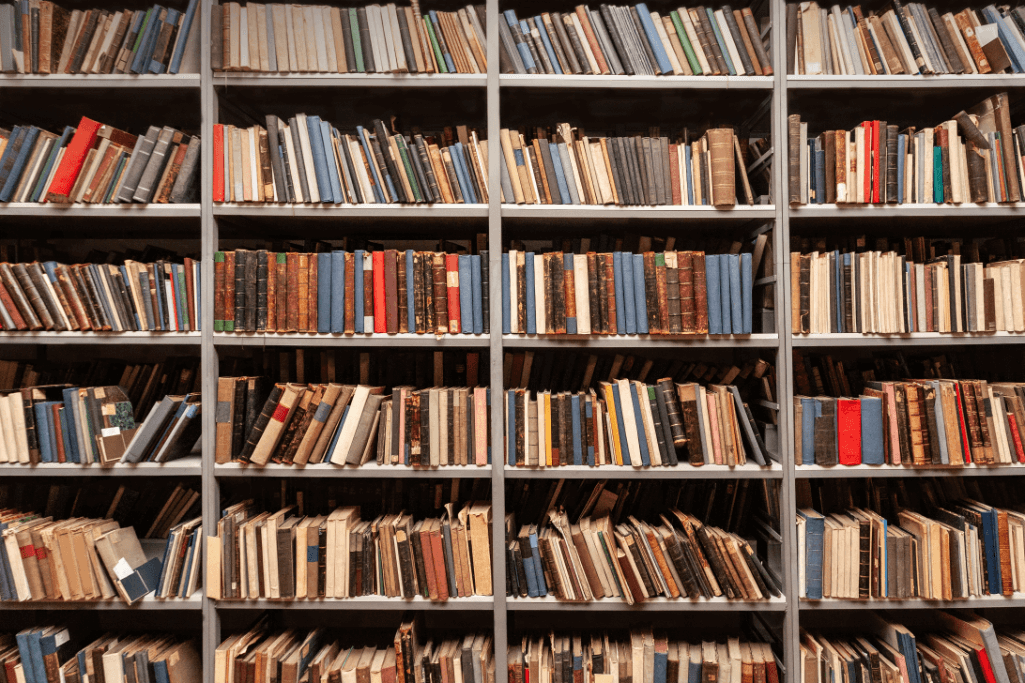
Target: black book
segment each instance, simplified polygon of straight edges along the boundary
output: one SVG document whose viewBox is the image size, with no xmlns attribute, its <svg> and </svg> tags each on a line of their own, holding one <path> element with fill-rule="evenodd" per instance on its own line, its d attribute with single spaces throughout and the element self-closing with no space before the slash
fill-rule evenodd
<svg viewBox="0 0 1025 683">
<path fill-rule="evenodd" d="M 235 311 L 234 315 L 235 325 L 235 331 L 244 331 L 246 298 L 245 277 L 246 265 L 250 251 L 243 249 L 235 249 Z"/>
<path fill-rule="evenodd" d="M 375 65 L 371 43 L 371 37 L 366 12 L 366 8 L 362 7 L 357 9 L 357 18 L 363 56 L 364 68 L 364 73 L 374 73 L 378 70 Z"/>
</svg>

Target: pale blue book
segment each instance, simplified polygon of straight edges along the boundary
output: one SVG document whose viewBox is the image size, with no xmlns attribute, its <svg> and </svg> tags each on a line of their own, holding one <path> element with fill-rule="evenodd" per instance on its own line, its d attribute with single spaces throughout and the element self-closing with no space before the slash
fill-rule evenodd
<svg viewBox="0 0 1025 683">
<path fill-rule="evenodd" d="M 647 314 L 645 294 L 643 254 L 632 254 L 631 259 L 633 263 L 633 281 L 632 283 L 636 322 L 636 330 L 638 334 L 648 334 Z"/>
<path fill-rule="evenodd" d="M 634 254 L 624 252 L 622 262 L 623 276 L 625 293 L 624 294 L 625 326 L 627 334 L 638 334 L 635 301 L 635 296 L 633 295 L 634 271 Z"/>
<path fill-rule="evenodd" d="M 461 333 L 472 334 L 474 327 L 474 320 L 477 316 L 473 307 L 473 283 L 471 259 L 471 255 L 459 255 L 458 262 L 459 278 L 460 324 Z"/>
<path fill-rule="evenodd" d="M 813 398 L 801 398 L 802 414 L 801 433 L 802 455 L 802 464 L 807 465 L 815 465 L 814 431 L 815 423 L 816 418 L 821 416 L 821 405 L 819 401 Z"/>
<path fill-rule="evenodd" d="M 481 255 L 470 255 L 471 263 L 472 301 L 473 313 L 473 334 L 482 334 L 484 325 L 483 306 L 483 296 L 490 296 L 482 292 L 482 259 Z"/>
<path fill-rule="evenodd" d="M 317 302 L 318 324 L 318 333 L 331 333 L 331 319 L 332 255 L 328 252 L 318 252 L 317 257 Z"/>
<path fill-rule="evenodd" d="M 742 296 L 742 334 L 751 334 L 753 330 L 753 286 L 752 255 L 747 253 L 740 254 L 741 260 L 740 267 L 740 284 Z"/>
<path fill-rule="evenodd" d="M 728 254 L 718 255 L 719 265 L 719 288 L 720 310 L 722 322 L 722 334 L 733 334 L 732 317 L 732 310 L 731 299 L 732 295 L 730 269 L 730 259 Z"/>
<path fill-rule="evenodd" d="M 333 193 L 327 169 L 327 161 L 324 143 L 322 136 L 321 119 L 317 116 L 311 115 L 306 117 L 305 122 L 309 138 L 317 188 L 322 203 L 334 203 Z"/>
<path fill-rule="evenodd" d="M 569 188 L 566 179 L 560 155 L 559 145 L 553 143 L 549 145 L 549 150 L 552 157 L 554 169 L 559 190 L 560 197 L 562 204 L 571 204 L 573 203 Z M 506 168 L 505 164 L 501 164 L 502 168 Z"/>
<path fill-rule="evenodd" d="M 354 253 L 354 310 L 355 314 L 354 329 L 355 333 L 364 333 L 364 312 L 365 308 L 364 295 L 364 279 L 363 266 L 365 250 L 357 249 Z"/>
<path fill-rule="evenodd" d="M 564 273 L 569 273 L 572 279 L 574 268 L 573 253 L 564 253 L 563 257 Z M 577 320 L 576 316 L 567 316 L 566 320 L 567 334 L 577 334 Z M 569 292 L 566 296 L 575 296 L 574 292 Z"/>
<path fill-rule="evenodd" d="M 344 300 L 345 284 L 345 251 L 337 250 L 331 252 L 331 285 L 330 308 L 330 332 L 336 334 L 344 332 L 345 304 Z"/>
<path fill-rule="evenodd" d="M 414 334 L 416 330 L 415 321 L 415 307 L 414 288 L 413 284 L 414 278 L 413 274 L 414 270 L 413 250 L 408 250 L 405 252 L 406 264 L 406 276 L 407 318 L 408 331 Z"/>
<path fill-rule="evenodd" d="M 878 397 L 860 396 L 861 414 L 861 437 L 862 463 L 868 465 L 881 465 L 885 464 L 882 400 Z"/>
<path fill-rule="evenodd" d="M 343 203 L 345 199 L 342 189 L 339 174 L 339 170 L 335 160 L 334 147 L 334 139 L 332 133 L 332 128 L 329 123 L 321 120 L 321 129 L 327 168 L 333 196 L 334 203 Z"/>
<path fill-rule="evenodd" d="M 656 60 L 659 70 L 661 74 L 672 74 L 673 72 L 671 64 L 651 18 L 650 12 L 645 3 L 638 3 L 635 8 L 649 45 Z"/>
<path fill-rule="evenodd" d="M 617 250 L 613 255 L 615 290 L 615 301 L 617 321 L 617 334 L 621 335 L 626 334 L 626 322 L 622 264 L 623 258 L 623 252 Z"/>
<path fill-rule="evenodd" d="M 719 255 L 710 254 L 705 256 L 706 280 L 706 292 L 709 326 L 709 334 L 723 334 L 723 324 L 722 320 L 719 265 Z"/>
<path fill-rule="evenodd" d="M 534 17 L 535 26 L 538 28 L 543 45 L 556 74 L 560 75 L 564 73 L 558 60 L 549 36 L 547 32 L 543 20 L 539 14 Z"/>
</svg>

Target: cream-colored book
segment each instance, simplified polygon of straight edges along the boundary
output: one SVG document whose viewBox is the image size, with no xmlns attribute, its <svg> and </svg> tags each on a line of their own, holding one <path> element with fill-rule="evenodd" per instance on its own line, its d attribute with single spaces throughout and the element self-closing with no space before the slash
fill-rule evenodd
<svg viewBox="0 0 1025 683">
<path fill-rule="evenodd" d="M 290 30 L 289 23 L 286 19 L 286 15 L 290 16 L 287 6 L 282 4 L 272 4 L 268 6 L 272 16 L 274 36 L 274 47 L 278 72 L 289 72 L 293 70 L 289 60 Z"/>
<path fill-rule="evenodd" d="M 418 73 L 425 73 L 426 71 L 422 46 L 422 41 L 419 35 L 419 29 L 416 23 L 412 8 L 407 6 L 398 9 L 404 13 L 409 31 L 413 53 L 415 60 L 415 65 L 408 65 L 411 71 L 415 70 Z"/>
<path fill-rule="evenodd" d="M 390 2 L 386 7 L 386 11 L 388 34 L 391 40 L 395 63 L 397 71 L 404 73 L 410 71 L 405 54 L 401 39 L 401 32 L 399 26 L 396 5 Z"/>
<path fill-rule="evenodd" d="M 303 7 L 299 5 L 288 5 L 291 17 L 290 35 L 294 45 L 296 65 L 294 70 L 300 72 L 309 72 L 307 54 L 305 21 L 304 18 Z M 290 60 L 292 58 L 290 46 Z"/>
<path fill-rule="evenodd" d="M 299 137 L 301 150 L 302 160 L 306 173 L 308 187 L 311 195 L 309 201 L 313 203 L 321 203 L 321 198 L 317 184 L 310 140 L 307 119 L 305 114 L 297 114 L 295 118 L 299 129 Z"/>
<path fill-rule="evenodd" d="M 802 32 L 805 68 L 804 73 L 808 75 L 821 75 L 823 71 L 823 49 L 821 31 L 821 24 L 819 20 L 820 8 L 816 2 L 802 2 L 800 8 L 802 15 Z"/>
<path fill-rule="evenodd" d="M 678 41 L 671 40 L 663 19 L 658 12 L 650 12 L 650 16 L 656 31 L 668 58 L 674 75 L 680 75 L 684 74 L 684 69 L 678 56 L 677 52 L 674 48 L 678 45 Z"/>
<path fill-rule="evenodd" d="M 337 38 L 334 34 L 333 15 L 332 8 L 328 7 L 319 7 L 318 10 L 321 16 L 321 22 L 325 36 L 325 46 L 327 58 L 327 72 L 332 73 L 338 73 L 339 71 L 336 50 L 336 42 Z"/>
<path fill-rule="evenodd" d="M 330 10 L 334 48 L 337 60 L 336 73 L 348 73 L 348 68 L 345 49 L 345 39 L 341 19 L 341 13 L 338 7 L 332 7 Z"/>
<path fill-rule="evenodd" d="M 267 27 L 267 6 L 264 4 L 250 4 L 250 14 L 255 15 L 256 33 L 256 42 L 258 59 L 255 58 L 251 59 L 252 70 L 257 71 L 266 72 L 270 72 L 270 51 L 274 49 L 274 45 L 269 45 L 268 41 L 269 39 Z"/>
<path fill-rule="evenodd" d="M 250 56 L 250 44 L 249 40 L 250 28 L 248 7 L 242 6 L 239 11 L 239 68 L 243 71 L 251 71 Z M 232 29 L 234 32 L 234 25 Z"/>
<path fill-rule="evenodd" d="M 307 63 L 310 71 L 324 73 L 327 69 L 327 64 L 325 38 L 323 34 L 323 27 L 320 21 L 320 15 L 313 6 L 303 6 L 303 12 L 307 49 Z"/>
</svg>

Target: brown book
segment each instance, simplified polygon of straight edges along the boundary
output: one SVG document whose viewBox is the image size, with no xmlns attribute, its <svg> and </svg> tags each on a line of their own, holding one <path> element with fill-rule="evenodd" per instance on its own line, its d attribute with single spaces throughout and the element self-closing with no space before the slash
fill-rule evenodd
<svg viewBox="0 0 1025 683">
<path fill-rule="evenodd" d="M 219 377 L 218 381 L 216 415 L 215 463 L 224 464 L 230 461 L 232 454 L 232 434 L 235 413 L 238 408 L 235 404 L 235 390 L 239 378 L 229 377 Z"/>
<path fill-rule="evenodd" d="M 295 333 L 299 328 L 299 306 L 295 305 L 298 301 L 299 293 L 299 254 L 295 252 L 290 252 L 286 254 L 286 285 L 289 298 L 293 305 L 284 307 L 287 315 L 286 322 L 285 331 Z"/>
<path fill-rule="evenodd" d="M 649 325 L 649 334 L 665 334 L 669 332 L 669 310 L 667 278 L 667 264 L 663 253 L 655 253 L 655 272 L 656 302 L 658 314 L 658 326 L 653 330 Z"/>
<path fill-rule="evenodd" d="M 707 286 L 705 267 L 705 253 L 701 251 L 694 251 L 691 255 L 693 273 L 694 293 L 695 325 L 695 333 L 700 334 L 708 334 L 708 319 Z"/>
<path fill-rule="evenodd" d="M 308 390 L 304 385 L 296 384 L 276 385 L 276 389 L 281 386 L 280 398 L 266 422 L 258 441 L 249 455 L 249 460 L 256 465 L 265 465 L 269 460 L 286 429 L 293 415 L 301 397 Z M 267 412 L 267 406 L 260 417 L 260 421 Z"/>
<path fill-rule="evenodd" d="M 310 297 L 310 255 L 304 252 L 297 254 L 297 276 L 296 281 L 297 285 L 295 303 L 298 309 L 297 314 L 297 332 L 304 333 L 310 331 L 309 317 Z"/>
<path fill-rule="evenodd" d="M 966 9 L 953 16 L 957 26 L 960 30 L 971 57 L 974 61 L 977 69 L 980 74 L 986 74 L 991 72 L 992 70 L 986 55 L 983 50 L 975 33 L 974 25 L 969 15 L 969 10 Z"/>
<path fill-rule="evenodd" d="M 430 259 L 431 270 L 430 268 L 433 296 L 434 326 L 429 331 L 439 335 L 448 333 L 448 294 L 446 265 L 444 252 L 430 253 L 425 258 Z"/>
<path fill-rule="evenodd" d="M 354 259 L 355 255 L 353 252 L 346 252 L 345 257 L 345 309 L 344 334 L 354 334 L 355 330 L 355 279 L 354 275 L 355 271 L 355 263 Z"/>
<path fill-rule="evenodd" d="M 307 297 L 308 306 L 307 321 L 307 331 L 313 333 L 318 332 L 318 260 L 316 252 L 308 255 L 308 274 Z"/>
<path fill-rule="evenodd" d="M 801 204 L 800 170 L 801 158 L 803 151 L 800 147 L 801 131 L 801 120 L 799 115 L 794 114 L 788 116 L 788 172 L 789 204 Z"/>
<path fill-rule="evenodd" d="M 267 259 L 266 288 L 266 332 L 273 332 L 277 331 L 277 274 L 278 270 L 277 263 L 277 258 L 278 254 L 274 252 L 267 252 Z"/>
</svg>

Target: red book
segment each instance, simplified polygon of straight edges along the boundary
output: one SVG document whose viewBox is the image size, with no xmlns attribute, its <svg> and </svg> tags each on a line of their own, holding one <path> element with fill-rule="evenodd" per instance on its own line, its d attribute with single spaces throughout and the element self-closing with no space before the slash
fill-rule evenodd
<svg viewBox="0 0 1025 683">
<path fill-rule="evenodd" d="M 50 406 L 56 448 L 56 453 L 53 454 L 59 463 L 66 463 L 66 453 L 64 448 L 63 431 L 60 420 L 60 417 L 63 411 L 63 406 L 59 404 L 54 404 Z"/>
<path fill-rule="evenodd" d="M 840 465 L 861 465 L 861 408 L 860 401 L 856 399 L 837 399 L 837 408 L 838 454 Z"/>
<path fill-rule="evenodd" d="M 1025 448 L 1022 443 L 1018 429 L 1017 421 L 1013 412 L 1009 411 L 1007 413 L 1013 441 L 1013 447 L 1015 451 L 1017 459 L 1019 463 L 1025 463 Z"/>
<path fill-rule="evenodd" d="M 953 385 L 956 391 L 957 401 L 959 433 L 965 464 L 972 464 L 971 453 L 966 427 L 964 411 L 964 398 L 961 387 L 959 382 L 954 382 Z"/>
<path fill-rule="evenodd" d="M 193 271 L 193 262 L 191 258 L 184 258 L 184 268 L 186 288 L 187 306 L 189 321 L 189 329 L 192 330 L 198 329 L 196 318 Z"/>
<path fill-rule="evenodd" d="M 385 261 L 385 251 L 376 251 L 372 252 L 373 262 L 374 329 L 374 333 L 387 333 L 387 329 Z"/>
<path fill-rule="evenodd" d="M 985 683 L 995 683 L 995 678 L 989 658 L 985 647 L 973 647 L 973 649 L 977 655 L 981 669 L 985 679 Z"/>
<path fill-rule="evenodd" d="M 460 331 L 460 324 L 461 318 L 460 314 L 458 256 L 457 254 L 446 254 L 446 267 L 448 294 L 448 333 L 457 335 Z"/>
<path fill-rule="evenodd" d="M 46 196 L 46 202 L 65 203 L 70 203 L 69 195 L 80 172 L 89 150 L 94 146 L 101 123 L 83 117 L 65 151 Z"/>
<path fill-rule="evenodd" d="M 223 124 L 214 124 L 213 129 L 213 151 L 214 155 L 213 168 L 213 202 L 225 202 L 224 185 L 224 153 Z"/>
<path fill-rule="evenodd" d="M 880 174 L 881 176 L 880 163 L 879 131 L 880 121 L 873 121 L 871 131 L 873 155 L 872 158 L 872 170 L 873 186 L 872 203 L 880 203 Z"/>
</svg>

